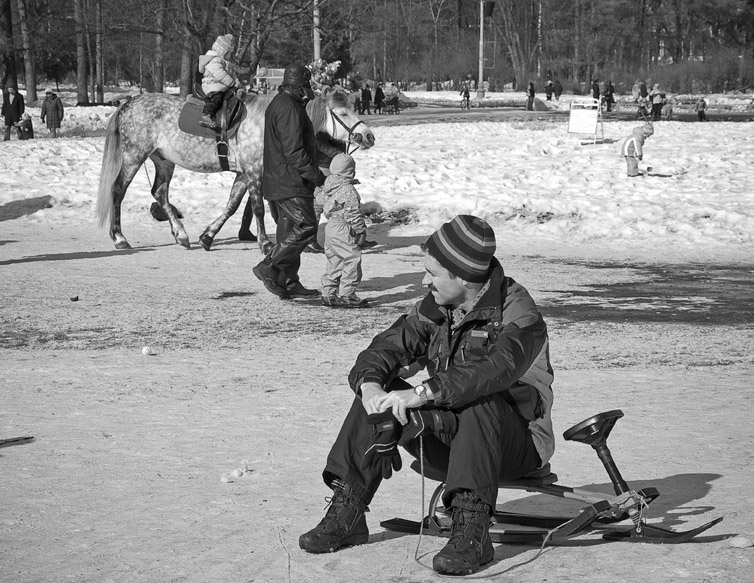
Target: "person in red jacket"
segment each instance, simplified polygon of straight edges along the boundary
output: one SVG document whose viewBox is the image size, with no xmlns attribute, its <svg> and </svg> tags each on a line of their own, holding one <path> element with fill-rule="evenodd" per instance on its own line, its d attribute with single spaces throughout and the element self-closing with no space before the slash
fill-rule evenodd
<svg viewBox="0 0 754 583">
<path fill-rule="evenodd" d="M 292 64 L 285 68 L 279 92 L 265 110 L 265 124 L 262 186 L 264 198 L 268 201 L 271 213 L 277 224 L 276 242 L 267 255 L 253 270 L 256 277 L 262 281 L 267 290 L 281 298 L 319 296 L 319 290 L 305 288 L 299 281 L 300 256 L 303 251 L 317 236 L 317 221 L 314 206 L 314 188 L 324 184 L 325 176 L 318 166 L 317 149 L 313 125 L 306 112 L 305 103 L 314 97 L 310 82 L 311 72 L 304 65 Z"/>
<path fill-rule="evenodd" d="M 348 379 L 356 396 L 327 459 L 322 479 L 335 492 L 323 521 L 298 539 L 301 549 L 314 553 L 332 552 L 346 546 L 366 543 L 369 533 L 364 513 L 383 479 L 389 479 L 402 465 L 398 444 L 418 459 L 423 448 L 425 466 L 446 476 L 443 504 L 452 510 L 452 528 L 449 542 L 433 559 L 433 568 L 439 573 L 457 575 L 473 573 L 495 557 L 489 534 L 490 515 L 496 504 L 499 479 L 517 479 L 545 465 L 555 451 L 551 415 L 553 374 L 549 359 L 547 326 L 527 290 L 505 274 L 502 266 L 494 256 L 496 247 L 493 229 L 479 217 L 459 215 L 432 234 L 423 247 L 427 296 L 386 330 L 378 334 L 358 357 Z M 428 378 L 413 387 L 401 378 L 414 366 L 427 369 Z"/>
</svg>

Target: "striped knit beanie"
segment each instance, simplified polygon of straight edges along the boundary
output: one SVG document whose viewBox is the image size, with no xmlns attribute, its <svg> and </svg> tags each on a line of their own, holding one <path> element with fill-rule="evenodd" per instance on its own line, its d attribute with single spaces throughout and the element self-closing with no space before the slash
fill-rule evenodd
<svg viewBox="0 0 754 583">
<path fill-rule="evenodd" d="M 468 282 L 479 283 L 486 281 L 491 261 L 496 249 L 495 235 L 490 225 L 478 217 L 467 215 L 459 215 L 446 223 L 430 236 L 425 245 L 427 252 L 452 274 Z"/>
</svg>

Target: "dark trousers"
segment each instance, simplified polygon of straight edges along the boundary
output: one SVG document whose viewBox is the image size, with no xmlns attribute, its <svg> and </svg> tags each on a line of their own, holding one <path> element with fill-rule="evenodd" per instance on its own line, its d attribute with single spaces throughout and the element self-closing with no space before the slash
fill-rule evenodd
<svg viewBox="0 0 754 583">
<path fill-rule="evenodd" d="M 455 411 L 459 428 L 454 436 L 443 436 L 428 435 L 424 437 L 424 465 L 447 475 L 443 504 L 450 506 L 454 494 L 460 491 L 472 491 L 488 505 L 495 507 L 499 479 L 515 479 L 535 470 L 541 463 L 526 423 L 498 393 L 490 396 Z M 328 487 L 335 478 L 340 478 L 369 504 L 373 498 L 382 480 L 381 470 L 372 466 L 362 470 L 363 455 L 372 442 L 371 428 L 367 425 L 367 415 L 360 399 L 356 398 L 329 453 L 323 477 Z M 420 454 L 420 444 L 417 438 L 408 444 L 406 450 L 418 460 Z"/>
<path fill-rule="evenodd" d="M 658 104 L 652 104 L 652 115 L 653 121 L 657 121 L 661 120 L 662 110 L 663 105 L 660 103 L 656 103 Z"/>
<path fill-rule="evenodd" d="M 21 132 L 18 128 L 11 125 L 6 125 L 4 131 L 4 136 L 3 141 L 9 141 L 11 136 L 11 129 L 13 128 L 16 132 L 20 140 L 21 138 Z"/>
<path fill-rule="evenodd" d="M 300 256 L 306 246 L 317 236 L 317 222 L 314 207 L 314 197 L 294 197 L 288 199 L 268 201 L 272 217 L 277 222 L 276 237 L 276 242 L 264 261 L 276 268 L 280 273 L 279 285 L 284 286 L 299 280 Z"/>
<path fill-rule="evenodd" d="M 224 90 L 218 92 L 214 92 L 207 95 L 207 100 L 203 109 L 203 113 L 207 115 L 212 118 L 216 115 L 217 111 L 221 108 L 225 94 Z"/>
</svg>

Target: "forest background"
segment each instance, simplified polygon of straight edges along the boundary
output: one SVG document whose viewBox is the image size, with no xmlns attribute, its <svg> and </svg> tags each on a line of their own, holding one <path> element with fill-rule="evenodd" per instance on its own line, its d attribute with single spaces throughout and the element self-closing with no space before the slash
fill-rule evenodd
<svg viewBox="0 0 754 583">
<path fill-rule="evenodd" d="M 37 101 L 38 84 L 76 86 L 78 103 L 104 103 L 105 86 L 139 86 L 143 91 L 162 92 L 169 86 L 179 86 L 181 95 L 191 92 L 199 55 L 207 51 L 218 34 L 232 33 L 236 40 L 235 56 L 241 79 L 249 84 L 259 67 L 283 67 L 292 62 L 310 63 L 313 59 L 314 11 L 318 12 L 321 55 L 326 62 L 341 61 L 339 75 L 357 87 L 361 80 L 398 82 L 405 88 L 455 88 L 461 80 L 479 80 L 480 25 L 483 29 L 484 80 L 492 91 L 521 88 L 530 80 L 540 89 L 547 80 L 558 78 L 568 92 L 585 93 L 593 79 L 612 80 L 619 94 L 629 91 L 637 79 L 650 79 L 672 92 L 703 93 L 749 90 L 754 82 L 754 0 L 381 0 L 0 0 L 0 83 L 4 93 L 8 84 L 25 87 L 27 103 Z"/>
</svg>

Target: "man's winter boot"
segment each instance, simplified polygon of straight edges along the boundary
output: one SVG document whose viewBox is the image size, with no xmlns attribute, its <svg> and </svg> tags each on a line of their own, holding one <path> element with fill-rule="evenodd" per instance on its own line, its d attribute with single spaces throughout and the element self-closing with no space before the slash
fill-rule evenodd
<svg viewBox="0 0 754 583">
<path fill-rule="evenodd" d="M 301 549 L 311 553 L 321 553 L 334 552 L 343 547 L 363 544 L 367 542 L 369 535 L 366 519 L 364 514 L 367 510 L 365 502 L 351 490 L 350 486 L 336 479 L 332 485 L 334 493 L 329 502 L 329 507 L 325 516 L 319 524 L 312 530 L 300 536 L 299 543 Z"/>
<path fill-rule="evenodd" d="M 475 573 L 479 568 L 494 559 L 494 549 L 489 534 L 491 508 L 471 492 L 463 492 L 454 496 L 452 503 L 452 523 L 450 539 L 446 546 L 433 558 L 433 568 L 437 573 L 452 575 L 465 575 Z"/>
</svg>

